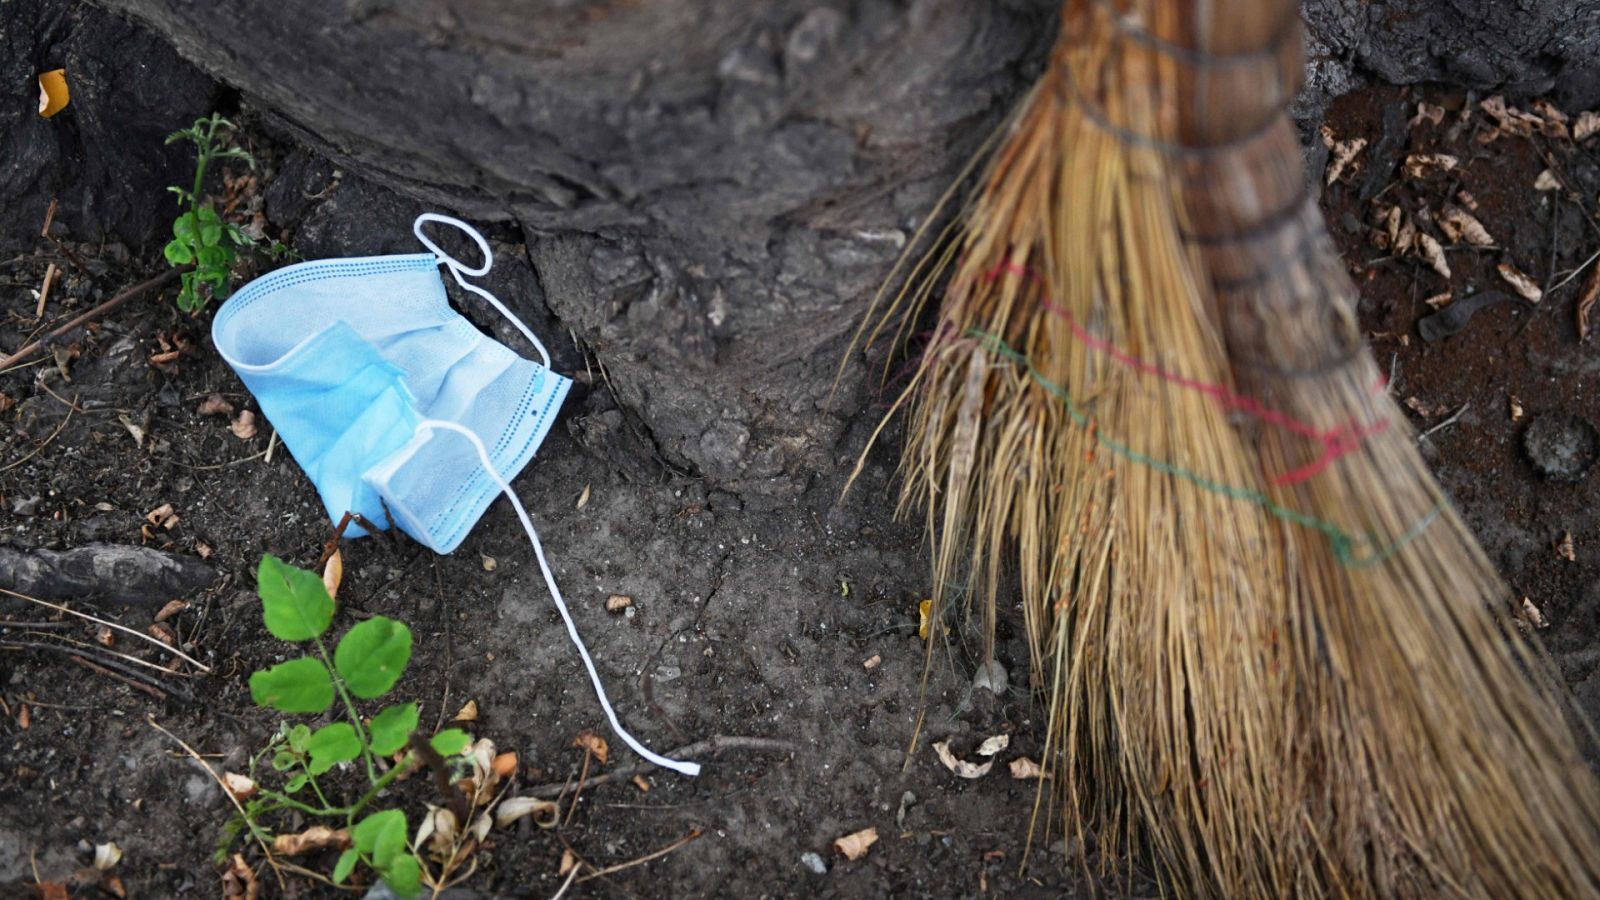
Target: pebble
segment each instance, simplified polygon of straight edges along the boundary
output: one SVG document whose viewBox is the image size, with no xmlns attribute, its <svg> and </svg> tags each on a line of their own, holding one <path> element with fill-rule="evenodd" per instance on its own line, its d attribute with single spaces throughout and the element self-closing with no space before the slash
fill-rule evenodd
<svg viewBox="0 0 1600 900">
<path fill-rule="evenodd" d="M 820 855 L 815 852 L 806 852 L 800 856 L 801 863 L 810 871 L 814 874 L 819 875 L 825 875 L 828 870 L 826 865 Z"/>
</svg>

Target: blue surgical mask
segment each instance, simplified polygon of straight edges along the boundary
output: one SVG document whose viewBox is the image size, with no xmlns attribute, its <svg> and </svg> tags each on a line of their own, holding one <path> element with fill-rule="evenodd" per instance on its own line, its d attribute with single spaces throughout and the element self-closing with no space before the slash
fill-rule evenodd
<svg viewBox="0 0 1600 900">
<path fill-rule="evenodd" d="M 484 237 L 465 223 L 447 216 L 423 214 L 413 228 L 428 253 L 314 261 L 287 267 L 251 281 L 217 311 L 211 332 L 219 352 L 249 388 L 288 449 L 315 486 L 335 524 L 354 512 L 381 529 L 391 523 L 441 555 L 454 550 L 500 492 L 511 500 L 527 532 L 548 585 L 615 731 L 650 762 L 693 775 L 699 766 L 660 758 L 637 743 L 619 724 L 562 599 L 532 523 L 508 483 L 529 463 L 547 434 L 572 381 L 551 371 L 549 354 L 533 333 L 492 294 L 465 279 L 488 273 L 493 257 Z M 519 330 L 539 355 L 539 362 L 525 359 L 478 330 L 449 305 L 439 265 L 465 290 L 487 301 Z M 455 226 L 474 239 L 484 261 L 472 268 L 441 250 L 421 229 L 429 221 Z"/>
</svg>

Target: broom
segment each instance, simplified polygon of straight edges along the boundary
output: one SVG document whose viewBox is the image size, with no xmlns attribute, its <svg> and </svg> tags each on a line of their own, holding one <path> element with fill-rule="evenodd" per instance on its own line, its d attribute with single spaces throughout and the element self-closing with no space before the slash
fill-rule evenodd
<svg viewBox="0 0 1600 900">
<path fill-rule="evenodd" d="M 1293 0 L 1066 0 L 1049 68 L 1016 112 L 953 239 L 935 246 L 865 337 L 869 345 L 894 321 L 904 330 L 947 277 L 934 333 L 894 411 L 909 408 L 902 509 L 925 508 L 933 549 L 935 614 L 961 581 L 983 606 L 991 658 L 996 597 L 1011 584 L 1021 593 L 1035 679 L 1050 689 L 1046 768 L 1035 819 L 1099 841 L 1103 867 L 1127 850 L 1147 855 L 1167 889 L 1204 897 L 1372 896 L 1573 897 L 1600 893 L 1600 789 L 1583 763 L 1556 680 L 1506 620 L 1508 594 L 1420 460 L 1412 434 L 1358 336 L 1352 286 L 1307 191 L 1294 129 L 1284 113 L 1303 67 L 1299 18 Z"/>
</svg>

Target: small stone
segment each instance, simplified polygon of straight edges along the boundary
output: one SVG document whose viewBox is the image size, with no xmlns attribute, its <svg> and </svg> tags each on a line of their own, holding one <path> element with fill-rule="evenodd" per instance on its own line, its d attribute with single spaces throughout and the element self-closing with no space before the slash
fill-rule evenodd
<svg viewBox="0 0 1600 900">
<path fill-rule="evenodd" d="M 1524 432 L 1523 447 L 1530 461 L 1541 474 L 1554 481 L 1575 482 L 1582 479 L 1600 456 L 1600 435 L 1592 424 L 1578 417 L 1562 413 L 1546 413 L 1535 418 Z"/>
<path fill-rule="evenodd" d="M 609 596 L 605 603 L 605 608 L 608 612 L 615 613 L 621 612 L 628 609 L 632 606 L 633 600 L 630 596 L 614 594 Z"/>
<path fill-rule="evenodd" d="M 997 661 L 991 660 L 980 666 L 973 679 L 973 688 L 978 689 L 986 689 L 997 695 L 1003 695 L 1008 688 L 1008 675 L 1004 666 Z"/>
<path fill-rule="evenodd" d="M 807 852 L 801 855 L 800 862 L 811 872 L 816 875 L 823 875 L 827 874 L 828 869 L 820 855 L 814 852 Z"/>
</svg>

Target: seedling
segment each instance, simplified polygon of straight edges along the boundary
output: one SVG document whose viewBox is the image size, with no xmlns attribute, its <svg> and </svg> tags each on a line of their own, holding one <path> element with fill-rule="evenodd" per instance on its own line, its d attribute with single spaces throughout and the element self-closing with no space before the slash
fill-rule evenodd
<svg viewBox="0 0 1600 900">
<path fill-rule="evenodd" d="M 419 891 L 423 872 L 409 841 L 406 815 L 399 809 L 368 811 L 381 792 L 402 773 L 441 758 L 466 769 L 469 735 L 458 729 L 447 729 L 429 738 L 413 737 L 418 725 L 418 706 L 413 702 L 386 706 L 364 722 L 355 701 L 376 700 L 390 694 L 411 656 L 412 633 L 405 624 L 379 615 L 359 623 L 343 635 L 330 655 L 324 638 L 332 623 L 335 605 L 320 576 L 291 566 L 268 554 L 258 567 L 258 586 L 267 630 L 282 641 L 311 644 L 316 652 L 252 673 L 250 687 L 254 703 L 283 713 L 321 715 L 338 705 L 345 718 L 314 729 L 303 723 L 282 722 L 276 736 L 249 762 L 249 797 L 242 816 L 227 833 L 222 853 L 242 827 L 268 843 L 272 837 L 262 822 L 265 816 L 285 808 L 310 816 L 344 820 L 352 845 L 341 855 L 333 873 L 334 883 L 344 883 L 359 863 L 372 868 L 397 895 L 410 897 Z M 359 798 L 341 805 L 329 799 L 329 788 L 318 780 L 339 765 L 359 761 L 368 786 Z M 263 759 L 285 779 L 278 790 L 261 786 L 256 773 Z M 379 761 L 408 750 L 398 763 L 383 770 Z"/>
<path fill-rule="evenodd" d="M 195 144 L 197 152 L 195 175 L 192 189 L 169 185 L 184 210 L 173 222 L 173 239 L 164 248 L 164 256 L 174 267 L 193 264 L 194 268 L 183 273 L 177 303 L 180 310 L 191 313 L 203 309 L 210 296 L 225 300 L 231 292 L 232 267 L 240 247 L 251 246 L 255 241 L 235 224 L 223 221 L 202 191 L 208 165 L 215 159 L 240 159 L 254 169 L 255 160 L 246 149 L 228 144 L 235 125 L 215 112 L 210 117 L 197 120 L 193 126 L 168 135 L 165 144 L 186 140 Z"/>
</svg>

